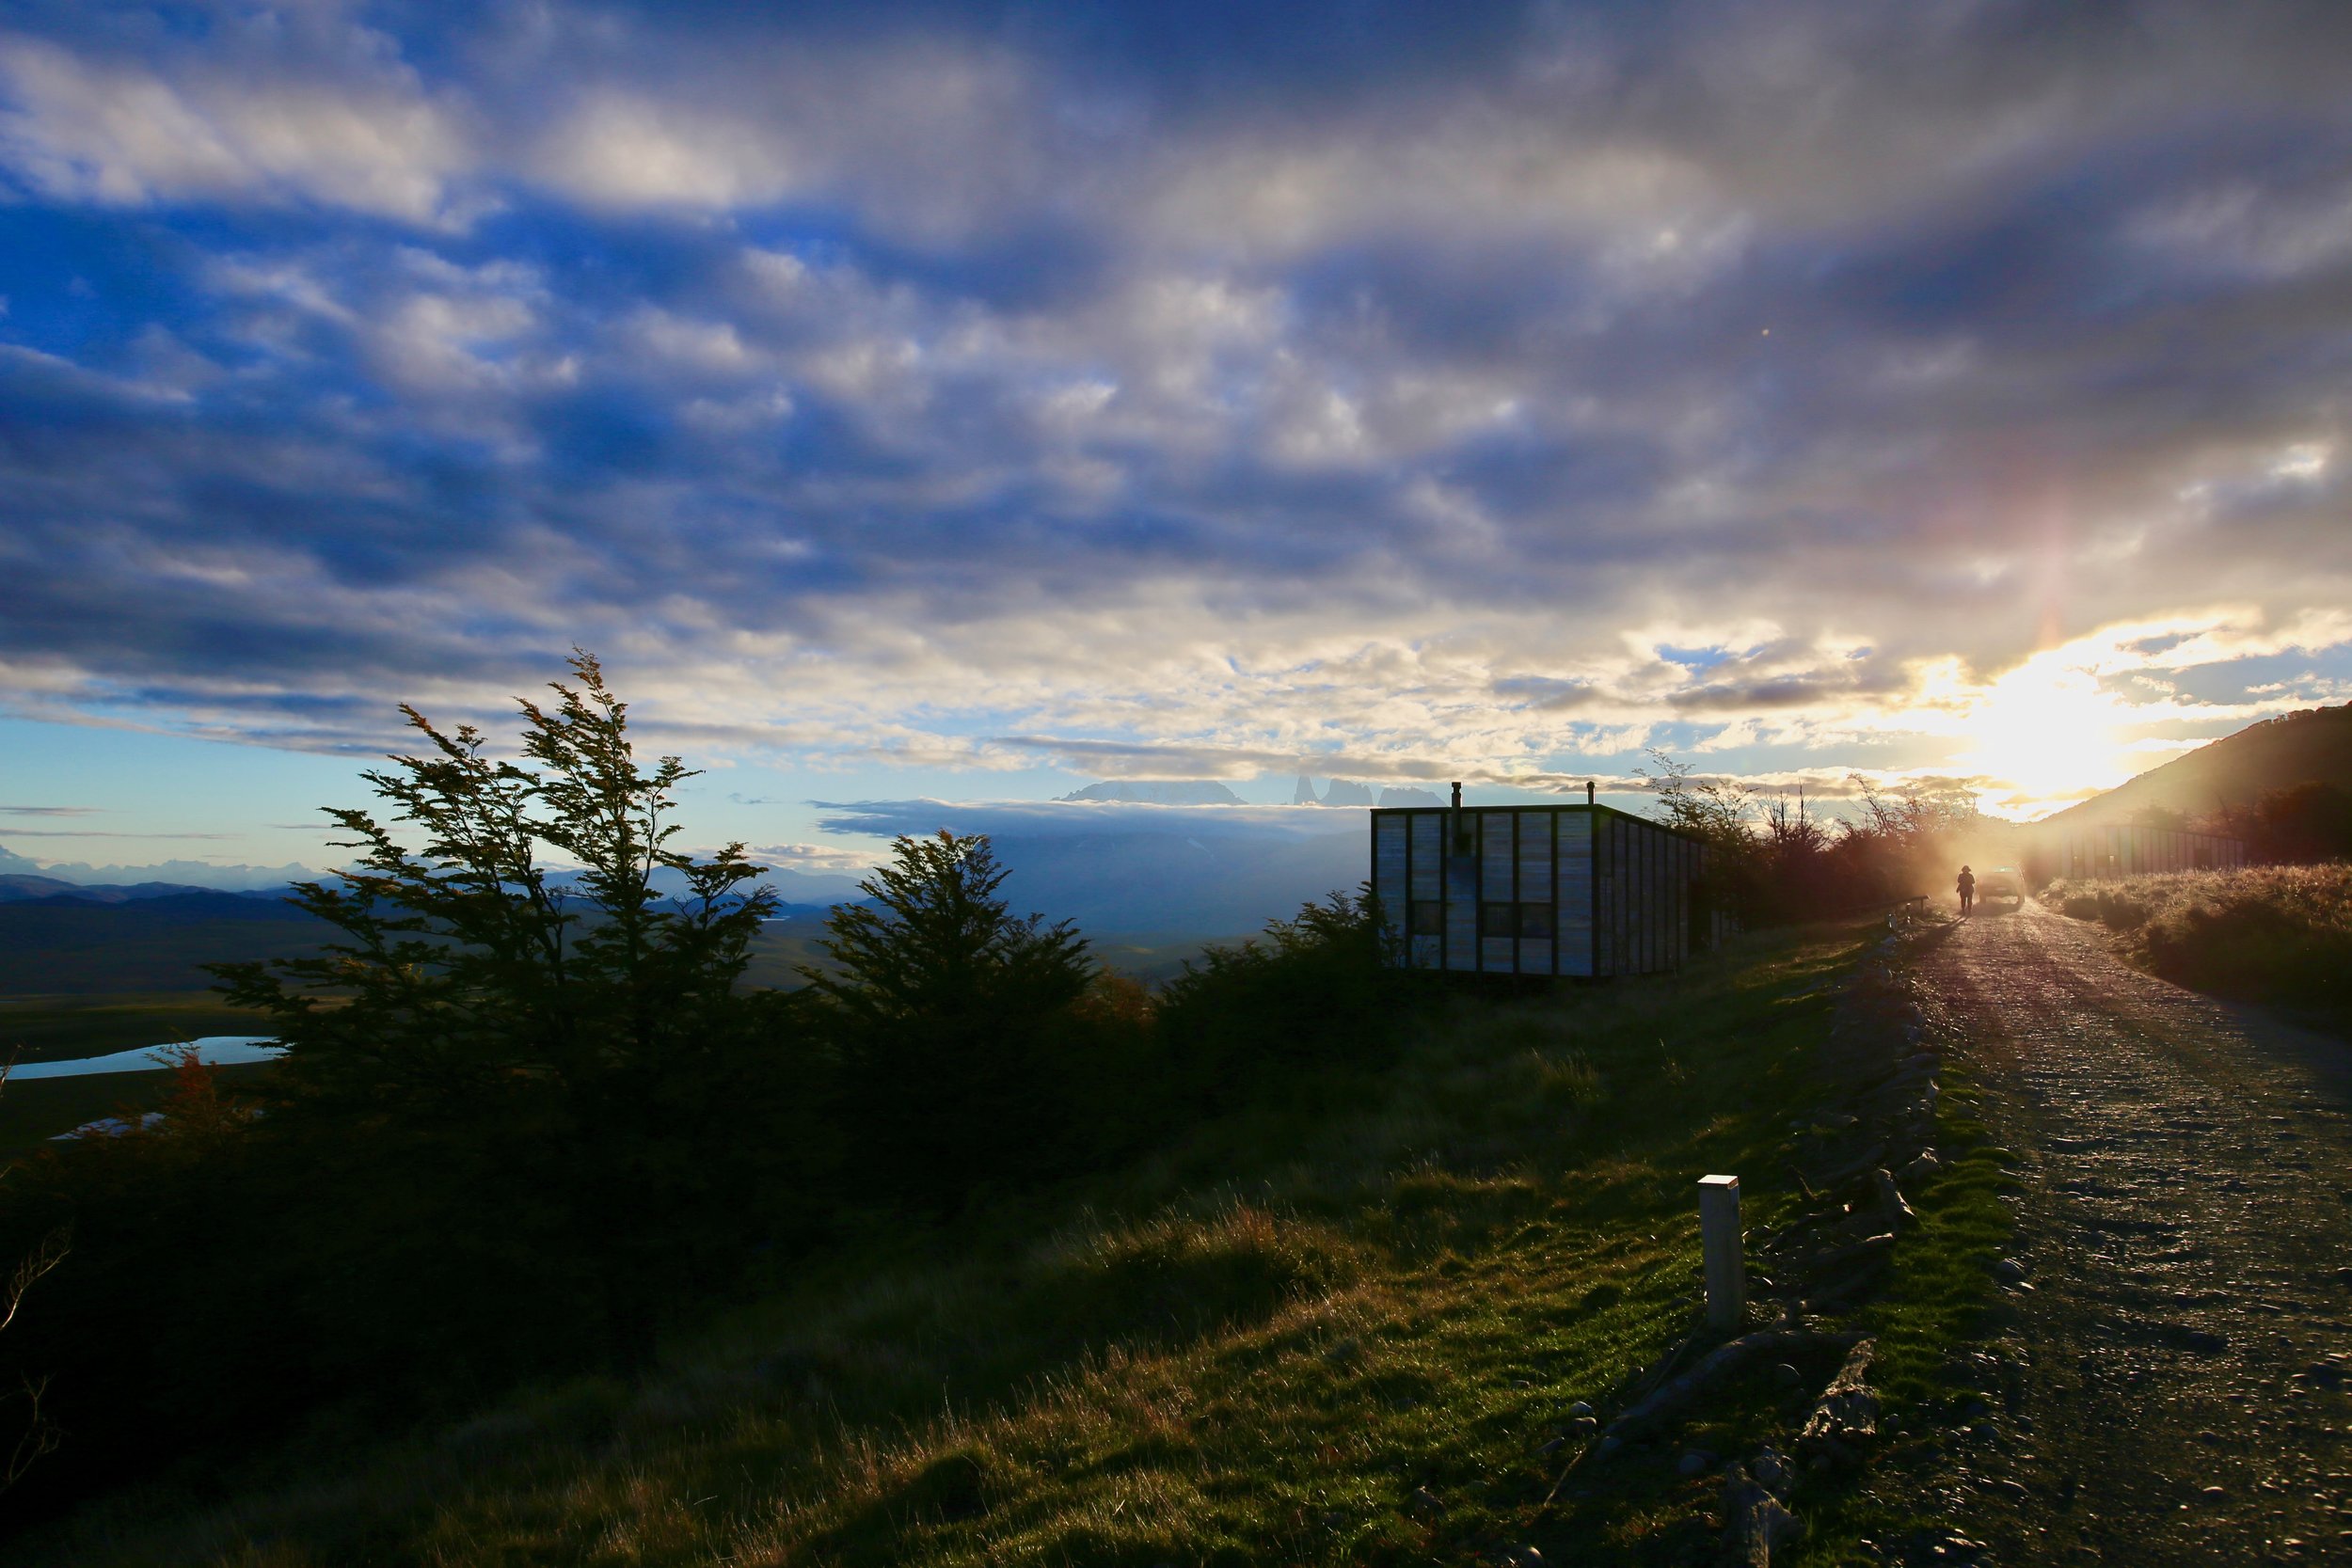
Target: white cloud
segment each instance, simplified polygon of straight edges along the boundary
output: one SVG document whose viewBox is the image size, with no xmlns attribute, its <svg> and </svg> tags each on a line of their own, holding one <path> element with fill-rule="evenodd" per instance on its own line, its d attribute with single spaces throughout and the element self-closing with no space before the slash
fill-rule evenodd
<svg viewBox="0 0 2352 1568">
<path fill-rule="evenodd" d="M 470 167 L 472 155 L 453 114 L 399 78 L 330 84 L 312 80 L 252 80 L 212 72 L 176 83 L 136 66 L 94 64 L 55 44 L 19 37 L 0 37 L 0 82 L 7 93 L 0 114 L 0 161 L 36 190 L 57 199 L 131 206 L 195 199 L 269 202 L 298 198 L 427 224 L 453 219 L 450 184 Z"/>
</svg>

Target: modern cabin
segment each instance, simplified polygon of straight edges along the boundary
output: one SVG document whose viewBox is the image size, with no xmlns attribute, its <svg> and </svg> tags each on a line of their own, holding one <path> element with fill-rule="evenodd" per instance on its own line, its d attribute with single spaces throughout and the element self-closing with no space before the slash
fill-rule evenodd
<svg viewBox="0 0 2352 1568">
<path fill-rule="evenodd" d="M 2049 877 L 2095 880 L 2144 874 L 2241 867 L 2247 863 L 2246 845 L 2238 839 L 2185 831 L 2140 826 L 2120 825 L 2074 830 L 2055 837 L 2049 847 L 2049 857 L 2043 869 Z"/>
<path fill-rule="evenodd" d="M 1501 974 L 1597 976 L 1636 975 L 1672 970 L 1723 935 L 1724 918 L 1704 896 L 1708 847 L 1692 834 L 1597 803 L 1463 808 L 1456 784 L 1454 806 L 1375 809 L 1371 814 L 1372 886 L 1389 933 L 1390 962 L 1402 967 Z"/>
</svg>

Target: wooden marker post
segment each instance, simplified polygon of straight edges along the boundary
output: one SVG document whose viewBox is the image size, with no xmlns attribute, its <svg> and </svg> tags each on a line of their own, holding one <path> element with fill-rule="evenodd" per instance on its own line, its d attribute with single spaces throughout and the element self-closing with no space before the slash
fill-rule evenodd
<svg viewBox="0 0 2352 1568">
<path fill-rule="evenodd" d="M 1700 1214 L 1708 1322 L 1715 1327 L 1735 1327 L 1744 1316 L 1745 1296 L 1739 1180 L 1735 1175 L 1707 1175 L 1700 1180 Z"/>
</svg>

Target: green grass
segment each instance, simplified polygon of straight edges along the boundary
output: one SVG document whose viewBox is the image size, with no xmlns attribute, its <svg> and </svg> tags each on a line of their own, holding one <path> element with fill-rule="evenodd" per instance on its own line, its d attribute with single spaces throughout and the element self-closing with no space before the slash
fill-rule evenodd
<svg viewBox="0 0 2352 1568">
<path fill-rule="evenodd" d="M 1561 1457 L 1539 1452 L 1578 1399 L 1602 1403 L 1695 1326 L 1696 1177 L 1740 1172 L 1752 1232 L 1793 1212 L 1781 1170 L 1788 1122 L 1826 1098 L 1817 1055 L 1836 998 L 1820 981 L 1853 965 L 1874 926 L 1754 937 L 1679 977 L 1509 1001 L 1457 996 L 1389 1069 L 1332 1075 L 1317 1096 L 1225 1119 L 1141 1166 L 1072 1196 L 1051 1217 L 1011 1209 L 957 1233 L 901 1234 L 813 1267 L 791 1287 L 671 1345 L 660 1372 L 636 1386 L 587 1378 L 502 1401 L 462 1426 L 384 1445 L 322 1429 L 247 1473 L 228 1505 L 157 1491 L 90 1513 L 45 1544 L 49 1560 L 99 1563 L 1012 1563 L 1432 1562 L 1531 1540 L 1554 1560 L 1676 1561 L 1708 1549 L 1713 1479 L 1681 1479 L 1672 1445 L 1584 1466 L 1548 1508 Z M 1936 1369 L 1982 1300 L 1996 1167 L 1971 1155 L 1921 1193 L 1923 1240 L 1906 1245 L 1878 1322 L 1898 1397 L 1942 1398 Z M 1803 1397 L 1753 1380 L 1728 1389 L 1686 1438 L 1734 1454 L 1802 1413 Z M 1833 1497 L 1810 1548 L 1828 1561 L 1867 1510 Z"/>
<path fill-rule="evenodd" d="M 1883 1422 L 1907 1430 L 1886 1440 L 1896 1467 L 1921 1457 L 1920 1448 L 1936 1440 L 1935 1427 L 1955 1424 L 1961 1408 L 1982 1393 L 1956 1365 L 1953 1354 L 1983 1337 L 1993 1302 L 1991 1269 L 2009 1244 L 2015 1227 L 2000 1195 L 2014 1188 L 2009 1151 L 1991 1143 L 1979 1114 L 1980 1093 L 1964 1068 L 1947 1059 L 1940 1071 L 1935 1139 L 1945 1165 L 1905 1195 L 1919 1221 L 1901 1244 L 1884 1290 L 1858 1312 L 1856 1326 L 1878 1337 L 1870 1381 L 1883 1401 Z M 1859 1538 L 1887 1543 L 1931 1520 L 1918 1512 L 1918 1488 L 1888 1481 L 1883 1467 L 1820 1486 L 1799 1505 L 1810 1530 L 1790 1560 L 1799 1568 L 1881 1560 L 1851 1548 Z"/>
<path fill-rule="evenodd" d="M 2141 965 L 2177 983 L 2218 995 L 2323 1011 L 2339 1020 L 2352 1017 L 2352 865 L 2334 863 L 2141 876 L 2103 882 L 2052 882 L 2042 896 L 2075 918 L 2098 919 L 2125 936 L 2129 953 Z"/>
</svg>

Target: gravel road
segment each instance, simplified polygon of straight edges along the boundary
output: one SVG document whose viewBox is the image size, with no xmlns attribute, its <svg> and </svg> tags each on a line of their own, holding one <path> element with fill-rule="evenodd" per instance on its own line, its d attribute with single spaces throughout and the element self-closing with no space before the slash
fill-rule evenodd
<svg viewBox="0 0 2352 1568">
<path fill-rule="evenodd" d="M 1981 1084 L 1994 1136 L 2020 1156 L 2016 1259 L 2024 1281 L 2006 1284 L 2000 1328 L 1974 1367 L 1987 1411 L 1954 1439 L 1947 1513 L 1997 1562 L 2212 1563 L 2352 1560 L 2352 1048 L 2137 974 L 2109 953 L 2103 931 L 2028 903 L 1954 923 L 1928 940 L 1914 974 L 1933 1026 Z"/>
</svg>

